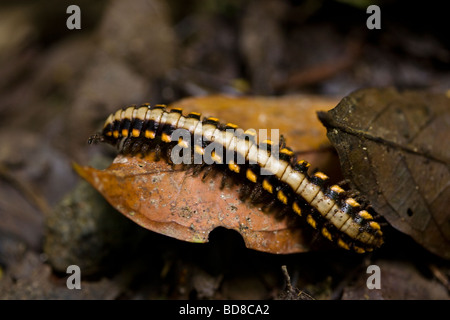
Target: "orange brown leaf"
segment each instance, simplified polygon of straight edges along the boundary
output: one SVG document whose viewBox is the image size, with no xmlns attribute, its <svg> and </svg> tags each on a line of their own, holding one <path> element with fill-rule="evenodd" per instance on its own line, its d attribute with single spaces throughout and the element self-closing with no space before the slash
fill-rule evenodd
<svg viewBox="0 0 450 320">
<path fill-rule="evenodd" d="M 274 253 L 290 253 L 306 251 L 308 247 L 302 229 L 289 225 L 289 219 L 278 220 L 271 214 L 265 213 L 252 205 L 239 200 L 237 186 L 220 190 L 220 175 L 208 178 L 204 183 L 200 177 L 193 177 L 184 171 L 175 170 L 164 161 L 154 162 L 147 158 L 126 156 L 119 155 L 108 169 L 102 170 L 74 165 L 78 174 L 92 184 L 116 209 L 142 227 L 177 239 L 191 242 L 204 243 L 208 241 L 209 233 L 217 227 L 223 227 L 238 231 L 242 236 L 247 247 L 256 250 Z"/>
</svg>

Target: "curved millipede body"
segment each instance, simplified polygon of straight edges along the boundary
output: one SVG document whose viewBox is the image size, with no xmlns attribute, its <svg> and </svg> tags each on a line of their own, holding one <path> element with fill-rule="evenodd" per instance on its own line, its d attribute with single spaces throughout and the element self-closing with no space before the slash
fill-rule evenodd
<svg viewBox="0 0 450 320">
<path fill-rule="evenodd" d="M 233 173 L 240 174 L 253 183 L 261 185 L 262 189 L 298 215 L 305 216 L 307 222 L 325 237 L 342 248 L 362 253 L 378 247 L 383 243 L 383 235 L 379 223 L 375 221 L 368 206 L 360 204 L 338 185 L 326 185 L 328 178 L 323 172 L 315 172 L 312 176 L 308 174 L 309 163 L 303 160 L 297 160 L 291 150 L 280 143 L 266 140 L 256 144 L 256 132 L 251 130 L 243 131 L 233 124 L 221 124 L 217 118 L 201 118 L 201 114 L 193 112 L 183 116 L 181 109 L 175 108 L 168 110 L 165 106 L 144 104 L 140 106 L 131 106 L 119 110 L 108 117 L 101 132 L 90 137 L 89 143 L 106 142 L 118 147 L 120 152 L 127 154 L 146 153 L 162 146 L 170 153 L 175 146 L 185 150 L 191 148 L 195 156 L 209 157 L 208 164 L 223 166 Z"/>
</svg>

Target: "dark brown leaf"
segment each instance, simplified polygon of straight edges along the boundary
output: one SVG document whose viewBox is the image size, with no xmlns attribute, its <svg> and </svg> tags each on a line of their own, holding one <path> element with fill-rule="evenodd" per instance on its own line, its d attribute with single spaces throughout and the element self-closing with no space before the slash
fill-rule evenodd
<svg viewBox="0 0 450 320">
<path fill-rule="evenodd" d="M 450 99 L 446 95 L 415 91 L 398 92 L 394 89 L 366 89 L 358 91 L 343 99 L 337 107 L 326 113 L 319 113 L 319 117 L 328 130 L 328 137 L 338 151 L 344 175 L 350 180 L 354 187 L 369 199 L 378 213 L 385 217 L 389 223 L 397 229 L 409 235 L 430 251 L 446 259 L 450 259 L 450 138 Z"/>
</svg>

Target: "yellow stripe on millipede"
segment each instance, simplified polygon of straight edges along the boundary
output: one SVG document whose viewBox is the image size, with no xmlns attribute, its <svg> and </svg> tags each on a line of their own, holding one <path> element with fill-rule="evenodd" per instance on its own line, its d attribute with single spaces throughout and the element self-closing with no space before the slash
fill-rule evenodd
<svg viewBox="0 0 450 320">
<path fill-rule="evenodd" d="M 155 133 L 154 131 L 146 130 L 145 133 L 145 138 L 150 139 L 154 139 L 155 137 Z"/>
<path fill-rule="evenodd" d="M 288 199 L 287 198 L 285 194 L 280 190 L 279 190 L 277 194 L 278 201 L 279 199 L 283 204 L 287 204 Z"/>
<path fill-rule="evenodd" d="M 228 166 L 231 171 L 238 173 L 240 172 L 240 167 L 235 162 L 230 160 Z"/>
<path fill-rule="evenodd" d="M 257 176 L 251 169 L 247 169 L 246 174 L 247 179 L 254 183 L 258 182 L 257 181 Z"/>
<path fill-rule="evenodd" d="M 307 217 L 307 221 L 315 230 L 317 226 L 317 224 L 316 222 L 310 213 Z"/>
<path fill-rule="evenodd" d="M 133 137 L 139 137 L 140 135 L 140 130 L 136 129 L 132 129 L 132 133 L 131 131 Z"/>
<path fill-rule="evenodd" d="M 298 204 L 296 204 L 298 203 L 294 201 L 292 207 L 293 211 L 300 216 L 301 216 L 302 212 Z"/>
<path fill-rule="evenodd" d="M 262 183 L 263 189 L 264 189 L 270 193 L 273 193 L 273 188 L 271 184 L 269 183 L 267 179 L 264 179 Z"/>
<path fill-rule="evenodd" d="M 166 143 L 170 143 L 171 141 L 171 136 L 165 133 L 162 133 L 161 138 L 162 141 Z"/>
</svg>

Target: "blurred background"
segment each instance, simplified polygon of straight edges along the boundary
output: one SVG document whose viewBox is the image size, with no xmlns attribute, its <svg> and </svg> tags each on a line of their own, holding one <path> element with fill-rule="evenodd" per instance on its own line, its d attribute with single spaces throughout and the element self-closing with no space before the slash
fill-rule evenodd
<svg viewBox="0 0 450 320">
<path fill-rule="evenodd" d="M 344 0 L 338 1 L 214 0 L 204 1 L 146 0 L 120 1 L 2 0 L 0 4 L 0 289 L 0 298 L 235 298 L 273 299 L 279 297 L 284 282 L 279 266 L 284 263 L 294 269 L 294 282 L 320 298 L 360 297 L 361 292 L 344 285 L 351 283 L 344 271 L 348 266 L 361 266 L 363 258 L 341 257 L 341 264 L 327 269 L 337 254 L 277 257 L 245 251 L 237 235 L 225 234 L 214 248 L 207 245 L 200 248 L 148 232 L 143 232 L 118 214 L 105 213 L 106 220 L 114 220 L 110 227 L 96 221 L 87 236 L 86 229 L 92 216 L 74 213 L 84 201 L 89 204 L 97 196 L 79 188 L 80 180 L 71 167 L 72 162 L 105 164 L 101 154 L 104 150 L 86 146 L 87 137 L 99 128 L 108 114 L 125 105 L 144 103 L 170 103 L 186 97 L 222 94 L 237 96 L 276 96 L 292 94 L 310 94 L 342 98 L 354 90 L 365 87 L 421 88 L 437 92 L 447 92 L 450 88 L 450 41 L 446 8 L 426 2 Z M 87 254 L 84 278 L 86 291 L 72 292 L 65 288 L 65 264 L 81 262 L 73 258 Z M 368 30 L 366 8 L 373 3 L 381 8 L 381 30 Z M 66 25 L 68 6 L 74 4 L 81 8 L 81 29 L 69 30 Z M 430 297 L 448 297 L 447 293 L 430 287 L 430 279 L 414 273 Z M 409 298 L 420 290 L 396 292 L 384 297 Z M 256 275 L 248 264 L 252 259 L 266 265 Z M 108 250 L 119 247 L 125 237 L 129 242 L 119 255 L 110 255 Z M 60 230 L 60 247 L 48 239 L 54 229 Z M 92 244 L 91 239 L 101 234 L 109 234 L 111 238 Z M 308 267 L 301 263 L 309 259 L 317 263 Z M 112 258 L 115 268 L 104 268 Z M 242 249 L 230 254 L 233 244 Z M 211 261 L 222 261 L 224 270 Z M 80 231 L 74 235 L 74 219 Z M 114 234 L 117 224 L 125 227 Z M 245 252 L 237 263 L 237 252 Z M 305 273 L 311 275 L 307 280 L 300 277 Z M 133 277 L 121 270 L 132 270 Z M 155 250 L 148 254 L 148 245 Z"/>
</svg>

